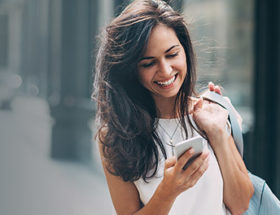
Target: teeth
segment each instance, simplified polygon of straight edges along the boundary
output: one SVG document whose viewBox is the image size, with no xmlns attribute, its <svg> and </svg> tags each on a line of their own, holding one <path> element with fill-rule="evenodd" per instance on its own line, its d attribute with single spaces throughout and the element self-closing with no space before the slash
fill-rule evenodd
<svg viewBox="0 0 280 215">
<path fill-rule="evenodd" d="M 164 86 L 168 86 L 169 85 L 175 81 L 175 76 L 172 77 L 172 78 L 167 81 L 163 82 L 158 82 L 157 80 L 157 83 Z"/>
</svg>

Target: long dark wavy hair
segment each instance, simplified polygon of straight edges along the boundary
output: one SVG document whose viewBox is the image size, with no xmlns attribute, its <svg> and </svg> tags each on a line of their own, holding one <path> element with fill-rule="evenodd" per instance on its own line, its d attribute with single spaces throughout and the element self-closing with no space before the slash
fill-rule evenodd
<svg viewBox="0 0 280 215">
<path fill-rule="evenodd" d="M 192 45 L 185 21 L 181 15 L 170 7 L 165 1 L 157 0 L 136 0 L 126 7 L 121 14 L 110 23 L 100 37 L 100 45 L 96 61 L 96 68 L 93 97 L 97 103 L 97 113 L 96 117 L 98 128 L 97 133 L 98 141 L 102 144 L 103 154 L 106 161 L 108 171 L 113 174 L 121 177 L 125 181 L 135 181 L 142 177 L 145 181 L 156 174 L 159 155 L 161 152 L 166 159 L 167 157 L 163 144 L 156 131 L 158 123 L 156 105 L 149 91 L 140 84 L 137 73 L 137 65 L 140 59 L 143 55 L 146 49 L 149 37 L 153 28 L 159 24 L 163 24 L 173 29 L 175 32 L 186 53 L 187 73 L 186 77 L 176 98 L 176 105 L 182 127 L 183 127 L 187 138 L 188 136 L 185 119 L 185 115 L 192 126 L 188 113 L 188 105 L 189 97 L 195 94 L 194 87 L 196 81 L 195 58 Z"/>
</svg>

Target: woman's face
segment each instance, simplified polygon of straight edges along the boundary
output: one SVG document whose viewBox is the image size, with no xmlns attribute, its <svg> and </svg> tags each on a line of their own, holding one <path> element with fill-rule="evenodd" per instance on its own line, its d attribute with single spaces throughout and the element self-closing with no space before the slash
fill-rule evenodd
<svg viewBox="0 0 280 215">
<path fill-rule="evenodd" d="M 184 49 L 176 35 L 174 30 L 162 24 L 159 24 L 153 28 L 148 42 L 146 51 L 143 56 L 140 60 L 138 64 L 138 73 L 140 81 L 143 86 L 150 91 L 156 103 L 160 99 L 166 99 L 175 98 L 181 87 L 186 76 L 187 70 L 186 56 Z"/>
</svg>

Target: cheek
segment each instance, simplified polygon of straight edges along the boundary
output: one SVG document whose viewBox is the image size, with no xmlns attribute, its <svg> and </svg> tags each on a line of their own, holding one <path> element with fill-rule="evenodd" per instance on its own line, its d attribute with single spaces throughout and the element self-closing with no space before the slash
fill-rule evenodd
<svg viewBox="0 0 280 215">
<path fill-rule="evenodd" d="M 178 59 L 177 64 L 176 64 L 178 69 L 184 74 L 188 73 L 187 72 L 187 64 L 186 59 L 183 55 L 182 57 Z"/>
<path fill-rule="evenodd" d="M 187 69 L 187 65 L 185 53 L 183 52 L 182 51 L 176 59 L 176 63 L 175 61 L 177 67 L 181 69 Z"/>
<path fill-rule="evenodd" d="M 153 77 L 152 77 L 151 73 L 150 73 L 147 71 L 141 71 L 141 69 L 138 73 L 139 82 L 145 87 L 148 87 L 146 86 L 150 84 L 148 83 L 151 83 Z"/>
</svg>

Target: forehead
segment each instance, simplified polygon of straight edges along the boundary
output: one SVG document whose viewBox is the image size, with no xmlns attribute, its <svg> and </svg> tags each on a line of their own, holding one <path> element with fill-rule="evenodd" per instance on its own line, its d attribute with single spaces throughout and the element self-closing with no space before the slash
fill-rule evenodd
<svg viewBox="0 0 280 215">
<path fill-rule="evenodd" d="M 148 41 L 146 50 L 144 55 L 152 55 L 156 54 L 160 52 L 164 52 L 169 48 L 174 45 L 181 45 L 179 40 L 174 30 L 171 28 L 167 26 L 162 24 L 157 24 L 152 30 Z"/>
</svg>

